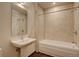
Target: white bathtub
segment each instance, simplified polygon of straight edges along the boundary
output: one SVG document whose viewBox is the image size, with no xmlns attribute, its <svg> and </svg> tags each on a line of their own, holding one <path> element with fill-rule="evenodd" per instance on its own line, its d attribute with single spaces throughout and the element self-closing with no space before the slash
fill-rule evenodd
<svg viewBox="0 0 79 59">
<path fill-rule="evenodd" d="M 43 41 L 39 41 L 39 51 L 46 54 L 53 56 L 67 56 L 65 57 L 69 56 L 67 57 L 72 56 L 79 56 L 79 47 L 78 47 L 74 44 L 66 42 L 61 41 L 49 40 L 41 40 Z"/>
</svg>

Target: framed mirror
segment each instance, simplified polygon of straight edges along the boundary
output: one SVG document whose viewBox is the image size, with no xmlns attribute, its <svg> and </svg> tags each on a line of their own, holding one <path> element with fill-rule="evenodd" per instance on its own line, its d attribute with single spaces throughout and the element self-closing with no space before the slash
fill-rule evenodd
<svg viewBox="0 0 79 59">
<path fill-rule="evenodd" d="M 24 6 L 20 3 L 12 3 L 11 8 L 12 6 L 11 10 L 11 14 L 12 22 L 12 36 L 16 36 L 25 35 L 27 34 L 27 12 L 24 8 Z"/>
</svg>

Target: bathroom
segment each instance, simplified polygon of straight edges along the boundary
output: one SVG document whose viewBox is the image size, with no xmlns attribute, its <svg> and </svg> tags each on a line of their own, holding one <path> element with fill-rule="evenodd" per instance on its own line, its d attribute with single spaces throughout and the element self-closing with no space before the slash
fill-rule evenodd
<svg viewBox="0 0 79 59">
<path fill-rule="evenodd" d="M 79 57 L 79 34 L 78 36 L 79 30 L 79 2 L 0 2 L 0 56 L 3 57 Z"/>
</svg>

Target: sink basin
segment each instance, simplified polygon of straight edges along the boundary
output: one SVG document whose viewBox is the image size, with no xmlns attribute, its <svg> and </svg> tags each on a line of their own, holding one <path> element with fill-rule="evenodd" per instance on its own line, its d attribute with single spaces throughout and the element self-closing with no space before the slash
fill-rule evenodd
<svg viewBox="0 0 79 59">
<path fill-rule="evenodd" d="M 22 39 L 12 39 L 11 42 L 13 45 L 14 46 L 20 48 L 29 44 L 35 41 L 37 39 L 29 38 L 26 38 Z"/>
</svg>

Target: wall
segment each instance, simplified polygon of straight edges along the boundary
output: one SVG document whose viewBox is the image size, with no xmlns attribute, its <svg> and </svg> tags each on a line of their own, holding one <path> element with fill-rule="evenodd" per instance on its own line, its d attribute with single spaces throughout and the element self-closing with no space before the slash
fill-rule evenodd
<svg viewBox="0 0 79 59">
<path fill-rule="evenodd" d="M 41 15 L 45 13 L 44 12 L 38 5 L 37 10 L 37 18 L 36 23 L 37 27 L 36 25 L 37 35 L 37 39 L 40 40 L 44 39 L 44 28 L 45 30 L 44 26 L 45 24 L 44 19 L 44 15 Z"/>
<path fill-rule="evenodd" d="M 36 44 L 36 50 L 38 53 L 39 47 L 39 42 L 38 44 L 39 40 L 45 39 L 44 38 L 44 28 L 45 30 L 44 25 L 44 15 L 40 15 L 45 13 L 44 12 L 40 7 L 39 7 L 37 3 L 35 3 L 35 22 L 34 20 L 35 24 L 34 22 L 35 34 L 35 38 L 37 39 Z"/>
<path fill-rule="evenodd" d="M 29 36 L 30 37 L 35 38 L 35 7 L 33 3 L 27 2 L 25 8 L 26 6 L 27 14 L 28 12 L 27 19 L 27 33 Z"/>
<path fill-rule="evenodd" d="M 4 49 L 3 50 L 3 56 L 18 56 L 18 54 L 15 49 L 10 43 L 9 41 L 11 37 L 11 7 L 10 3 L 0 3 L 0 48 Z"/>
<path fill-rule="evenodd" d="M 45 36 L 47 36 L 44 38 L 49 39 L 56 40 L 68 42 L 73 42 L 74 37 L 73 39 L 74 24 L 74 10 L 68 10 L 57 12 L 54 11 L 65 9 L 70 8 L 71 8 L 75 5 L 71 4 L 70 4 L 68 5 L 60 6 L 48 9 L 45 11 L 45 17 L 46 25 L 45 30 L 46 28 L 45 32 Z M 55 13 L 50 13 L 50 12 L 54 12 Z"/>
</svg>

